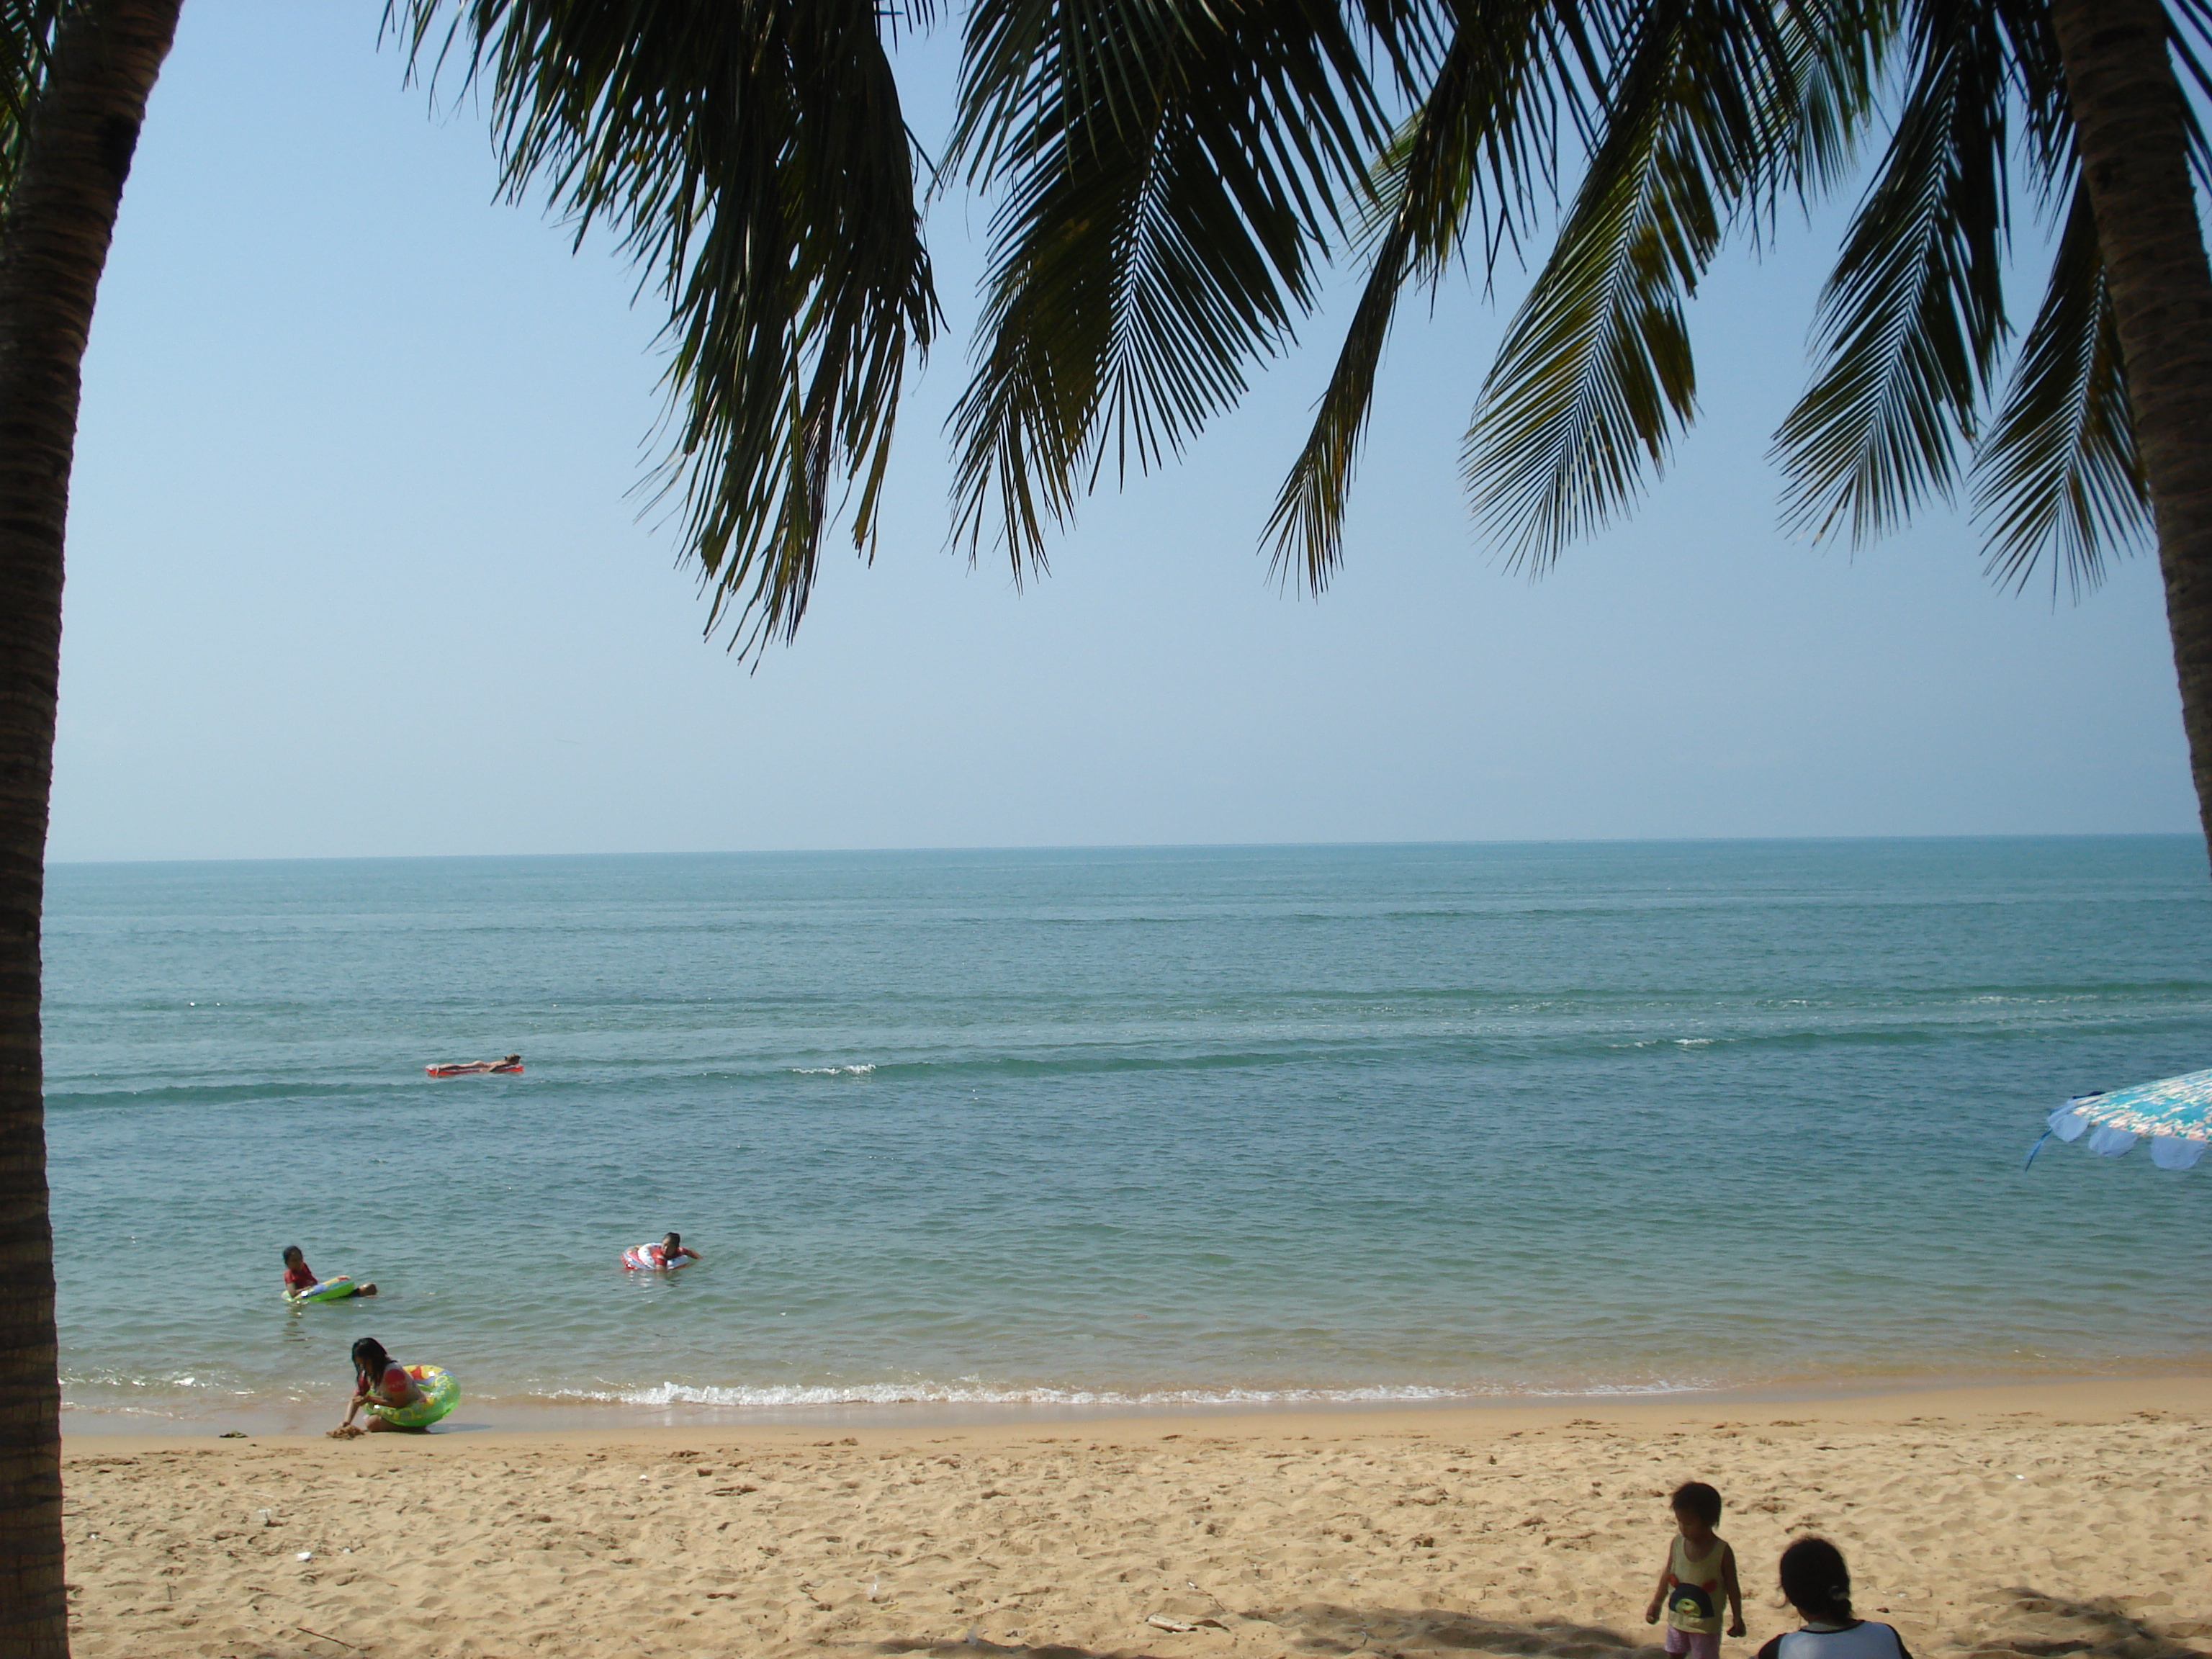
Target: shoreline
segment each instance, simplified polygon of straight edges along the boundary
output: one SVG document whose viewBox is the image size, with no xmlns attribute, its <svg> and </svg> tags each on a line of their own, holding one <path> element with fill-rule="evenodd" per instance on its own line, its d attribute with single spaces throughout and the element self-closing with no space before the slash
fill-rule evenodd
<svg viewBox="0 0 2212 1659">
<path fill-rule="evenodd" d="M 380 1437 L 409 1443 L 483 1442 L 501 1445 L 542 1440 L 610 1445 L 798 1440 L 823 1433 L 864 1435 L 870 1444 L 898 1444 L 915 1436 L 954 1435 L 1010 1443 L 1076 1431 L 1111 1438 L 1154 1438 L 1190 1432 L 1246 1439 L 1322 1431 L 1339 1438 L 1385 1431 L 1472 1436 L 1586 1420 L 1643 1430 L 1706 1423 L 1718 1412 L 1755 1422 L 1793 1416 L 1856 1424 L 1895 1424 L 1924 1417 L 2059 1414 L 2071 1420 L 2112 1420 L 2148 1409 L 2212 1415 L 2212 1372 L 2139 1376 L 1902 1382 L 1892 1388 L 1814 1387 L 1573 1395 L 1456 1397 L 1438 1400 L 1066 1405 L 919 1401 L 841 1406 L 769 1407 L 467 1407 L 427 1435 Z M 161 1447 L 237 1434 L 253 1443 L 313 1443 L 325 1437 L 314 1423 L 343 1412 L 343 1398 L 333 1389 L 332 1404 L 286 1410 L 283 1426 L 249 1428 L 228 1418 L 197 1419 L 158 1427 L 112 1417 L 79 1422 L 83 1407 L 64 1410 L 63 1443 Z"/>
<path fill-rule="evenodd" d="M 600 1429 L 363 1437 L 71 1436 L 64 1443 L 72 1649 L 82 1659 L 343 1658 L 532 1659 L 825 1659 L 859 1653 L 1036 1659 L 1279 1659 L 1292 1654 L 1387 1659 L 1662 1659 L 1642 1612 L 1670 1531 L 1666 1494 L 1687 1478 L 1717 1485 L 1744 1587 L 1747 1638 L 1723 1641 L 1722 1659 L 1745 1659 L 1796 1621 L 1774 1591 L 1775 1559 L 1791 1537 L 1818 1531 L 1845 1550 L 1862 1613 L 1895 1624 L 1917 1659 L 2212 1659 L 2212 1565 L 2203 1552 L 2212 1474 L 2212 1378 L 2188 1377 L 1956 1388 L 1795 1401 L 1646 1401 L 1103 1418 L 1083 1422 Z"/>
</svg>

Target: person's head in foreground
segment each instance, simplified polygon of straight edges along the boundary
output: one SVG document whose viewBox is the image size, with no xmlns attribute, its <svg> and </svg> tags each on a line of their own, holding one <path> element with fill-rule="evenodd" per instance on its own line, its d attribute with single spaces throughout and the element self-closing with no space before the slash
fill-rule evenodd
<svg viewBox="0 0 2212 1659">
<path fill-rule="evenodd" d="M 1823 1538 L 1809 1536 L 1798 1539 L 1784 1550 L 1779 1565 L 1780 1587 L 1786 1599 L 1812 1624 L 1845 1626 L 1853 1623 L 1849 1571 L 1838 1548 Z"/>
<path fill-rule="evenodd" d="M 1722 1498 L 1716 1488 L 1704 1482 L 1692 1481 L 1682 1484 L 1672 1494 L 1668 1501 L 1681 1534 L 1692 1544 L 1701 1544 L 1713 1536 L 1723 1511 Z"/>
<path fill-rule="evenodd" d="M 680 1247 L 681 1240 L 680 1233 L 672 1231 L 665 1234 L 662 1242 L 664 1249 L 672 1253 Z"/>
<path fill-rule="evenodd" d="M 302 1248 L 295 1244 L 283 1247 L 282 1254 L 283 1264 L 289 1267 L 302 1265 L 304 1261 Z"/>
<path fill-rule="evenodd" d="M 518 1053 L 512 1053 L 504 1056 L 502 1063 L 511 1065 L 516 1065 L 521 1063 L 522 1056 Z"/>
</svg>

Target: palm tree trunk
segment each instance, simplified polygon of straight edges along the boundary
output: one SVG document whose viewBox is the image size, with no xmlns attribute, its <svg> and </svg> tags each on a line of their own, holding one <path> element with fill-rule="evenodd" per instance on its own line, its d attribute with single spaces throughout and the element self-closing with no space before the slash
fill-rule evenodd
<svg viewBox="0 0 2212 1659">
<path fill-rule="evenodd" d="M 2097 227 L 2127 371 L 2134 429 L 2151 501 L 2201 824 L 2212 838 L 2212 283 L 2187 164 L 2183 96 L 2168 55 L 2166 12 L 2160 0 L 2052 0 L 2051 9 L 2072 105 L 2077 147 Z"/>
<path fill-rule="evenodd" d="M 42 1110 L 40 931 L 60 635 L 64 533 L 83 353 L 116 215 L 151 88 L 172 41 L 181 0 L 86 0 L 64 22 L 0 232 L 0 1651 L 15 1659 L 66 1659 L 68 1648 L 61 1513 L 58 1364 Z"/>
</svg>

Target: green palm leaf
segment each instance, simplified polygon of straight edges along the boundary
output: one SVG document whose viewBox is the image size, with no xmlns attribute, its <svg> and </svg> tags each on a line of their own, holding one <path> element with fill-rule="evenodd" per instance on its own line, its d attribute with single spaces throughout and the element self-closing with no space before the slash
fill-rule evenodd
<svg viewBox="0 0 2212 1659">
<path fill-rule="evenodd" d="M 61 15 L 67 9 L 64 0 L 0 0 L 0 216 L 4 216 L 6 201 L 10 195 L 22 154 L 26 120 L 43 81 Z"/>
<path fill-rule="evenodd" d="M 2045 550 L 2055 550 L 2053 591 L 2062 570 L 2075 597 L 2102 580 L 2106 550 L 2140 538 L 2148 528 L 2148 505 L 2134 441 L 2121 349 L 2087 189 L 2077 181 L 2040 310 L 2027 337 L 2004 400 L 1975 458 L 1977 515 L 1989 524 L 1989 574 L 2008 586 L 2023 587 Z"/>
<path fill-rule="evenodd" d="M 926 351 L 938 319 L 915 192 L 915 160 L 881 35 L 899 21 L 863 0 L 459 0 L 437 55 L 464 46 L 471 80 L 489 78 L 508 191 L 518 198 L 538 181 L 574 221 L 579 240 L 604 218 L 669 301 L 671 450 L 660 489 L 680 499 L 687 538 L 714 593 L 708 627 L 732 617 L 734 642 L 747 649 L 794 631 L 805 607 L 828 520 L 849 503 L 854 545 L 868 552 L 909 349 Z M 419 62 L 444 0 L 407 0 L 403 25 Z"/>
<path fill-rule="evenodd" d="M 1340 561 L 1342 523 L 1357 455 L 1399 294 L 1410 281 L 1437 281 L 1459 251 L 1471 219 L 1485 225 L 1493 256 L 1501 238 L 1513 234 L 1533 199 L 1534 186 L 1554 175 L 1557 112 L 1571 94 L 1557 76 L 1567 40 L 1587 41 L 1581 18 L 1540 0 L 1470 0 L 1419 111 L 1401 131 L 1372 187 L 1375 203 L 1369 276 L 1307 441 L 1282 487 L 1267 528 L 1277 574 L 1297 570 L 1310 590 L 1320 592 Z"/>
<path fill-rule="evenodd" d="M 1764 7 L 1722 0 L 1660 0 L 1646 8 L 1608 90 L 1605 129 L 1554 249 L 1515 319 L 1484 386 L 1465 447 L 1465 470 L 1476 511 L 1521 559 L 1542 568 L 1566 543 L 1604 523 L 1640 489 L 1645 465 L 1662 466 L 1675 434 L 1695 412 L 1695 374 L 1683 307 L 1733 219 L 1753 211 L 1807 149 L 1799 112 L 1803 42 L 1775 25 Z"/>
<path fill-rule="evenodd" d="M 2007 217 L 2007 125 L 2013 58 L 1994 9 L 1971 0 L 1923 0 L 1912 19 L 1912 85 L 1879 174 L 1863 202 L 1822 300 L 1819 330 L 1825 367 L 1778 432 L 1776 447 L 1789 472 L 1785 518 L 1820 537 L 1844 522 L 1855 544 L 1892 528 L 1929 490 L 1948 495 L 1957 471 L 1957 445 L 1976 433 L 1978 406 L 1993 376 L 2007 333 L 2001 262 Z"/>
<path fill-rule="evenodd" d="M 966 156 L 973 183 L 1001 188 L 974 375 L 954 414 L 956 535 L 975 551 L 994 520 L 1017 574 L 1043 564 L 1046 526 L 1064 522 L 1111 454 L 1119 472 L 1158 466 L 1246 391 L 1249 363 L 1283 348 L 1312 299 L 1316 267 L 1387 130 L 1361 56 L 1340 11 L 1322 0 L 1266 0 L 1229 9 L 1192 0 L 1016 0 L 979 6 L 972 19 L 955 157 Z"/>
<path fill-rule="evenodd" d="M 2212 4 L 2206 0 L 2166 0 L 2170 45 L 2177 70 L 2185 92 L 2193 90 L 2194 95 L 2185 100 L 2188 127 L 2188 155 L 2198 191 L 2212 193 L 2212 139 L 2209 139 L 2199 112 L 2212 97 Z"/>
</svg>

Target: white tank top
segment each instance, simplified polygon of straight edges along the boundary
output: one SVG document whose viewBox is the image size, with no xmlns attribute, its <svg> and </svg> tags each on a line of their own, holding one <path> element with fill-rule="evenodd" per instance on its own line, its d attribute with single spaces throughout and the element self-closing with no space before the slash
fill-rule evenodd
<svg viewBox="0 0 2212 1659">
<path fill-rule="evenodd" d="M 1775 1638 L 1761 1648 L 1758 1659 L 1912 1659 L 1894 1628 L 1884 1623 L 1859 1620 L 1844 1626 L 1828 1628 L 1805 1628 Z"/>
</svg>

